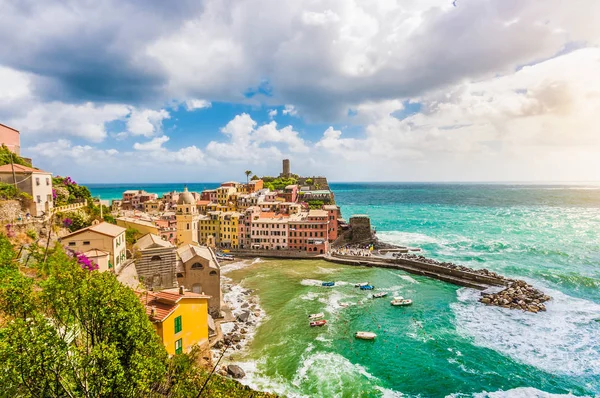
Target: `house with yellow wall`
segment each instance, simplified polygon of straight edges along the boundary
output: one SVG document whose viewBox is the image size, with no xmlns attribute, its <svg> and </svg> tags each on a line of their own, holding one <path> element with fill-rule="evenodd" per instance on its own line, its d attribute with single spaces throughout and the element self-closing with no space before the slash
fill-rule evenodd
<svg viewBox="0 0 600 398">
<path fill-rule="evenodd" d="M 221 247 L 231 248 L 236 249 L 239 247 L 239 241 L 238 237 L 239 233 L 238 229 L 240 213 L 236 212 L 224 212 L 219 214 L 220 226 L 220 238 L 219 242 Z"/>
<path fill-rule="evenodd" d="M 138 218 L 128 217 L 120 217 L 116 219 L 117 225 L 127 229 L 129 228 L 134 229 L 143 234 L 150 234 L 159 235 L 159 229 L 157 225 L 150 221 L 143 220 Z"/>
<path fill-rule="evenodd" d="M 105 271 L 110 269 L 114 272 L 115 267 L 119 266 L 126 260 L 126 239 L 125 235 L 126 229 L 120 226 L 105 222 L 75 231 L 65 236 L 60 239 L 62 244 L 70 250 L 81 253 L 86 253 L 101 258 L 102 256 L 101 252 L 108 253 L 109 260 L 106 263 L 107 268 L 104 268 L 104 260 L 97 262 L 100 271 Z"/>
<path fill-rule="evenodd" d="M 157 292 L 138 292 L 139 299 L 145 307 L 146 311 L 169 355 L 189 352 L 195 345 L 208 345 L 209 331 L 208 301 L 210 296 L 191 292 L 186 290 L 182 287 L 164 290 Z"/>
</svg>

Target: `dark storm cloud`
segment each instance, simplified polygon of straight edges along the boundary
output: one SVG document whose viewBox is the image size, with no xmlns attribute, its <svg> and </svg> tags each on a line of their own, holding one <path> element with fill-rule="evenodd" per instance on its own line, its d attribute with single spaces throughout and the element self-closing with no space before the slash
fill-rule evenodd
<svg viewBox="0 0 600 398">
<path fill-rule="evenodd" d="M 159 94 L 167 78 L 157 61 L 146 57 L 143 51 L 147 44 L 158 37 L 177 30 L 183 21 L 202 11 L 202 3 L 197 1 L 179 1 L 173 2 L 156 0 L 144 1 L 65 1 L 51 0 L 37 1 L 7 0 L 0 5 L 0 35 L 2 42 L 0 49 L 0 65 L 35 74 L 33 89 L 43 100 L 136 102 L 147 100 Z"/>
</svg>

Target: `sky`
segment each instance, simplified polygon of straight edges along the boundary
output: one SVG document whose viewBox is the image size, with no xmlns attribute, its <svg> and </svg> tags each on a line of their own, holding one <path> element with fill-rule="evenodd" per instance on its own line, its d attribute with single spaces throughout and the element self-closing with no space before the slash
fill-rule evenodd
<svg viewBox="0 0 600 398">
<path fill-rule="evenodd" d="M 36 167 L 83 182 L 188 182 L 245 180 L 245 169 L 260 175 L 278 175 L 283 157 L 291 160 L 292 171 L 302 175 L 326 175 L 331 181 L 600 181 L 600 0 L 189 0 L 167 1 L 159 0 L 0 0 L 0 123 L 21 130 L 21 154 L 32 158 Z"/>
</svg>

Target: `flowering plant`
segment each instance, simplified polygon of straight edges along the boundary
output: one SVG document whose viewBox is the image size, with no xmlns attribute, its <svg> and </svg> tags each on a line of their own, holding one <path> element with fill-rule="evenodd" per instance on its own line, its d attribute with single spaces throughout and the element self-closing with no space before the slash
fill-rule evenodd
<svg viewBox="0 0 600 398">
<path fill-rule="evenodd" d="M 88 257 L 81 253 L 77 255 L 77 262 L 81 265 L 82 269 L 90 271 L 93 271 L 98 269 L 98 265 L 91 261 Z"/>
<path fill-rule="evenodd" d="M 55 189 L 53 187 L 52 192 L 53 201 L 54 200 L 58 199 L 57 198 L 57 194 Z"/>
<path fill-rule="evenodd" d="M 73 220 L 69 218 L 65 218 L 64 220 L 63 218 L 63 226 L 67 228 L 68 228 L 73 224 Z"/>
</svg>

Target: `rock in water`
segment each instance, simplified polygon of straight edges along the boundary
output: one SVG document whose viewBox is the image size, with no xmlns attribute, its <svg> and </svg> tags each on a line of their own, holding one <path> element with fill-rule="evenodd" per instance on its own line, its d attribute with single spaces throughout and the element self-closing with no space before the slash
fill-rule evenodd
<svg viewBox="0 0 600 398">
<path fill-rule="evenodd" d="M 233 377 L 233 378 L 238 379 L 245 377 L 245 373 L 239 366 L 235 365 L 228 365 L 227 368 L 227 373 Z"/>
<path fill-rule="evenodd" d="M 245 311 L 236 317 L 239 322 L 245 322 L 247 321 L 250 314 L 250 312 L 249 311 Z"/>
</svg>

